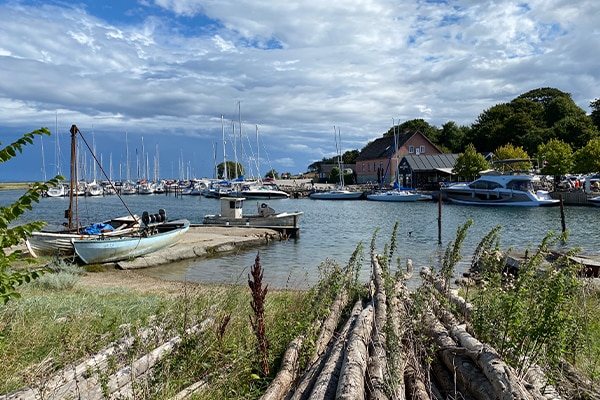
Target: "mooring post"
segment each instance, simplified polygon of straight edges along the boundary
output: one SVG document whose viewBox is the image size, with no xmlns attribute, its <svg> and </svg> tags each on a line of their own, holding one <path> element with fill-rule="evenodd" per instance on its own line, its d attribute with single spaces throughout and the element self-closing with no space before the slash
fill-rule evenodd
<svg viewBox="0 0 600 400">
<path fill-rule="evenodd" d="M 442 195 L 441 191 L 440 191 L 438 199 L 438 244 L 441 245 L 442 243 Z"/>
</svg>

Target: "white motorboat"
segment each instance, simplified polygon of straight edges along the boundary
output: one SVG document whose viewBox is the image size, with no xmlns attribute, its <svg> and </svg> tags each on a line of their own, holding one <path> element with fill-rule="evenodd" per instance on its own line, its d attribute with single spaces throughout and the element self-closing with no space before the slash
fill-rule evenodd
<svg viewBox="0 0 600 400">
<path fill-rule="evenodd" d="M 62 183 L 64 184 L 58 184 L 57 186 L 51 187 L 47 190 L 46 195 L 49 197 L 64 197 L 69 195 L 69 186 L 70 185 Z"/>
<path fill-rule="evenodd" d="M 589 197 L 588 202 L 595 206 L 599 206 L 600 208 L 600 196 L 595 196 L 597 197 L 590 198 Z"/>
<path fill-rule="evenodd" d="M 258 182 L 254 184 L 243 185 L 241 191 L 239 192 L 242 197 L 250 199 L 276 199 L 289 198 L 290 195 L 286 192 L 279 189 L 279 188 L 275 183 L 269 182 Z"/>
<path fill-rule="evenodd" d="M 121 261 L 145 255 L 173 245 L 178 242 L 189 229 L 190 223 L 187 219 L 166 222 L 157 221 L 161 223 L 154 224 L 146 218 L 150 217 L 146 213 L 141 217 L 145 225 L 136 234 L 123 237 L 112 237 L 104 236 L 93 239 L 72 239 L 71 242 L 78 257 L 86 264 L 94 264 Z"/>
<path fill-rule="evenodd" d="M 388 191 L 378 192 L 372 193 L 367 195 L 368 200 L 376 201 L 397 202 L 410 202 L 428 200 L 432 200 L 432 196 L 427 194 L 423 194 L 412 190 L 394 189 Z"/>
<path fill-rule="evenodd" d="M 344 189 L 332 189 L 334 190 L 322 191 L 315 191 L 310 193 L 309 196 L 311 199 L 334 200 L 356 200 L 362 198 L 364 194 L 363 192 L 351 191 Z"/>
<path fill-rule="evenodd" d="M 233 226 L 270 227 L 297 227 L 299 217 L 304 213 L 299 211 L 293 212 L 277 212 L 265 203 L 257 204 L 257 214 L 243 214 L 243 203 L 246 198 L 234 197 L 221 197 L 221 214 L 206 215 L 203 220 L 203 224 L 208 225 Z"/>
<path fill-rule="evenodd" d="M 492 171 L 481 175 L 479 179 L 469 183 L 457 183 L 441 188 L 442 193 L 453 203 L 473 205 L 514 206 L 539 207 L 540 206 L 554 206 L 559 204 L 559 200 L 551 198 L 547 190 L 534 190 L 532 181 L 533 177 L 529 175 L 504 175 L 496 171 Z"/>
</svg>

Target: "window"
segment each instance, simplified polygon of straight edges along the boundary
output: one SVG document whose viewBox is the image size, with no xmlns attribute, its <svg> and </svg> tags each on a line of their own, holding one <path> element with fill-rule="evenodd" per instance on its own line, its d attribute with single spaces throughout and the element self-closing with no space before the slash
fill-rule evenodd
<svg viewBox="0 0 600 400">
<path fill-rule="evenodd" d="M 366 164 L 362 163 L 362 172 L 365 172 L 365 165 Z"/>
<path fill-rule="evenodd" d="M 409 146 L 409 153 L 412 154 L 415 152 L 414 146 Z"/>
<path fill-rule="evenodd" d="M 425 153 L 425 147 L 426 146 L 422 145 L 420 147 L 420 152 L 421 154 Z"/>
</svg>

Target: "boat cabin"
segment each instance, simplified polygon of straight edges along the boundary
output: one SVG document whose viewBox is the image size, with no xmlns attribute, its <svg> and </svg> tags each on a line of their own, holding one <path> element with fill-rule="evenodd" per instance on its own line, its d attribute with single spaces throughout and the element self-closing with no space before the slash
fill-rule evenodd
<svg viewBox="0 0 600 400">
<path fill-rule="evenodd" d="M 229 218 L 237 218 L 241 219 L 242 217 L 243 201 L 246 199 L 242 197 L 238 198 L 234 197 L 223 197 L 219 200 L 221 200 L 221 216 Z"/>
</svg>

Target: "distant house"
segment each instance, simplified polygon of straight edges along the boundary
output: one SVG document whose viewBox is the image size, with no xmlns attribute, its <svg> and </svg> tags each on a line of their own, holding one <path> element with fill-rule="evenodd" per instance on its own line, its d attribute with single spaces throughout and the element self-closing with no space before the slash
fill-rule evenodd
<svg viewBox="0 0 600 400">
<path fill-rule="evenodd" d="M 398 136 L 397 143 L 394 136 L 378 138 L 364 148 L 356 159 L 355 170 L 358 184 L 364 184 L 369 183 L 386 185 L 392 183 L 396 178 L 395 172 L 399 166 L 401 160 L 404 156 L 411 155 L 417 156 L 443 154 L 426 136 L 419 131 L 410 131 Z"/>
</svg>

